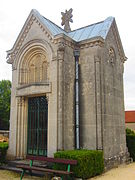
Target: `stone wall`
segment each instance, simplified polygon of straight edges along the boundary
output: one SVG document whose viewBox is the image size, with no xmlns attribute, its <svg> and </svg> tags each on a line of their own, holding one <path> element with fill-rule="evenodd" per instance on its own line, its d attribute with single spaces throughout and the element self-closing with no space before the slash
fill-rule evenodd
<svg viewBox="0 0 135 180">
<path fill-rule="evenodd" d="M 89 48 L 81 49 L 80 54 L 80 73 L 79 77 L 80 77 L 79 81 L 80 87 L 80 144 L 81 148 L 94 149 L 96 149 L 96 143 L 97 139 L 96 134 L 96 123 L 95 98 L 95 68 L 94 57 L 96 50 L 96 48 L 94 47 L 90 48 L 89 46 Z"/>
<path fill-rule="evenodd" d="M 104 55 L 102 58 L 102 83 L 103 89 L 102 94 L 103 124 L 103 145 L 104 155 L 105 159 L 116 159 L 116 162 L 119 158 L 121 159 L 125 157 L 126 153 L 126 144 L 125 127 L 125 123 L 124 102 L 123 81 L 123 63 L 119 54 L 118 44 L 117 43 L 115 35 L 113 29 L 111 29 L 109 33 L 105 44 L 104 51 Z"/>
<path fill-rule="evenodd" d="M 63 73 L 63 83 L 64 81 L 63 88 L 63 103 L 64 107 L 63 112 L 63 121 L 64 125 L 63 129 L 64 143 L 64 149 L 74 149 L 75 147 L 75 62 L 73 53 L 73 49 L 71 47 L 67 47 L 66 45 L 65 50 L 64 58 Z"/>
</svg>

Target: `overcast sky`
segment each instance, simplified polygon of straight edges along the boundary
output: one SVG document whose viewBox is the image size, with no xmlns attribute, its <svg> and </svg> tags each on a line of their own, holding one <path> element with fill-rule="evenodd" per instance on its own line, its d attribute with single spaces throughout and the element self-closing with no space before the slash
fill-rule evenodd
<svg viewBox="0 0 135 180">
<path fill-rule="evenodd" d="M 77 0 L 1 0 L 0 3 L 0 80 L 5 79 L 12 80 L 12 70 L 11 65 L 6 63 L 6 51 L 11 49 L 15 41 L 31 10 L 32 9 L 37 9 L 41 14 L 55 23 L 61 27 L 61 12 L 63 12 L 67 9 L 73 8 L 73 21 L 74 21 L 71 25 L 72 30 L 95 23 L 101 21 L 105 19 L 109 16 L 113 16 L 115 17 L 126 56 L 129 59 L 125 62 L 124 79 L 125 108 L 127 110 L 135 110 L 135 42 L 134 38 L 135 30 L 135 21 L 134 17 L 135 7 L 134 5 L 135 1 L 133 0 L 111 0 L 113 1 L 105 0 L 85 0 L 81 1 Z"/>
</svg>

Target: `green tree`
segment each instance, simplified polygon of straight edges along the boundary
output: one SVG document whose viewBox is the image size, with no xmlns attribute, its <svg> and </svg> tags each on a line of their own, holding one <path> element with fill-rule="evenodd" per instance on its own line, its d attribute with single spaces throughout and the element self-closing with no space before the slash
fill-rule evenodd
<svg viewBox="0 0 135 180">
<path fill-rule="evenodd" d="M 0 81 L 0 129 L 9 129 L 9 125 L 10 113 L 10 106 L 11 90 L 11 82 L 8 80 L 4 80 Z"/>
</svg>

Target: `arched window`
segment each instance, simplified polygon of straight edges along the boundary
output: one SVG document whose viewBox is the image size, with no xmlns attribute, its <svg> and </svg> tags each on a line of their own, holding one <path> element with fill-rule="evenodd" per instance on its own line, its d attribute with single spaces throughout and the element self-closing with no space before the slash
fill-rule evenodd
<svg viewBox="0 0 135 180">
<path fill-rule="evenodd" d="M 19 84 L 21 85 L 25 84 L 34 83 L 44 82 L 48 80 L 48 64 L 46 56 L 46 54 L 42 49 L 38 48 L 36 49 L 32 49 L 27 52 L 23 57 L 23 62 L 22 60 L 19 72 Z"/>
</svg>

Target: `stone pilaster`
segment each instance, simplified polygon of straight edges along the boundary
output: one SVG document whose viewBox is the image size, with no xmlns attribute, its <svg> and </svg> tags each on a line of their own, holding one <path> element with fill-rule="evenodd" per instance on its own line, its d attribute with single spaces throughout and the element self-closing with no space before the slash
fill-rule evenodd
<svg viewBox="0 0 135 180">
<path fill-rule="evenodd" d="M 18 97 L 17 102 L 18 113 L 17 114 L 17 142 L 16 157 L 20 159 L 24 158 L 24 157 L 26 154 L 27 137 L 26 134 L 27 128 L 26 124 L 28 123 L 26 121 L 27 117 L 26 110 L 27 112 L 26 108 L 26 104 L 25 99 L 24 97 Z"/>
<path fill-rule="evenodd" d="M 23 148 L 22 150 L 23 154 L 22 152 L 23 157 L 25 157 L 27 153 L 27 131 L 28 125 L 27 127 L 28 123 L 28 98 L 25 97 L 23 101 L 24 101 L 24 106 L 23 104 L 24 108 L 24 117 L 23 124 L 24 122 L 23 129 Z"/>
<path fill-rule="evenodd" d="M 99 149 L 103 149 L 102 136 L 102 111 L 101 104 L 102 106 L 101 99 L 101 62 L 99 57 L 97 56 L 95 56 L 95 104 L 96 108 L 95 106 L 96 110 L 96 137 L 97 135 L 96 139 L 97 143 L 96 141 L 96 148 Z"/>
<path fill-rule="evenodd" d="M 16 152 L 16 157 L 19 158 L 20 158 L 20 150 L 21 146 L 20 148 L 21 144 L 21 140 L 20 142 L 21 136 L 21 113 L 22 101 L 21 97 L 18 97 L 17 100 L 17 136 L 16 134 L 17 138 L 16 136 L 17 142 L 16 141 L 17 145 Z"/>
<path fill-rule="evenodd" d="M 63 107 L 63 69 L 64 53 L 64 44 L 60 43 L 57 53 L 58 63 L 58 70 L 57 68 L 58 74 L 57 72 L 58 76 L 58 86 L 57 84 L 58 92 L 58 125 L 57 123 L 58 128 L 57 129 L 58 137 L 57 141 L 58 141 L 57 149 L 59 150 L 63 150 L 64 146 L 63 148 L 64 142 L 63 143 L 64 138 L 64 134 L 63 130 L 64 128 L 63 119 L 64 115 L 63 112 L 64 114 Z"/>
</svg>

